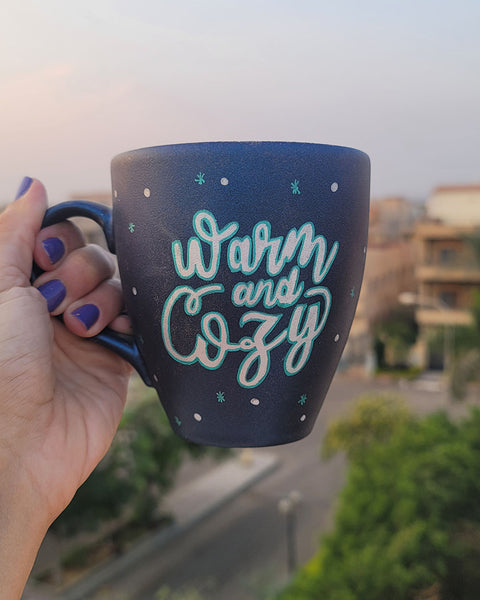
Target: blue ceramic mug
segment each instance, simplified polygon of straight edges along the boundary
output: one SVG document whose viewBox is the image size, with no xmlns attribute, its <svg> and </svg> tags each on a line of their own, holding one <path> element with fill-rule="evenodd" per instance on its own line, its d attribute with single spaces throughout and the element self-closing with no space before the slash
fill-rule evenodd
<svg viewBox="0 0 480 600">
<path fill-rule="evenodd" d="M 171 145 L 135 150 L 116 156 L 112 162 L 113 209 L 83 201 L 58 204 L 47 211 L 44 227 L 73 216 L 88 216 L 102 225 L 110 250 L 116 253 L 127 311 L 132 321 L 134 334 L 130 340 L 107 329 L 94 339 L 130 361 L 148 385 L 155 387 L 175 432 L 196 443 L 235 447 L 274 445 L 300 440 L 311 431 L 336 369 L 352 323 L 363 277 L 368 231 L 370 163 L 367 155 L 351 148 L 305 143 L 263 142 L 220 142 Z"/>
</svg>

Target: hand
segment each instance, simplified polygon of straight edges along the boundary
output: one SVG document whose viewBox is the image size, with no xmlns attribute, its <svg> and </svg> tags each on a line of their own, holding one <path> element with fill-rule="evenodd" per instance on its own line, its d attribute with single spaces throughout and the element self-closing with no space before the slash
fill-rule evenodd
<svg viewBox="0 0 480 600">
<path fill-rule="evenodd" d="M 122 359 L 93 342 L 81 339 L 96 334 L 110 322 L 118 330 L 128 330 L 127 318 L 118 316 L 122 307 L 121 290 L 118 282 L 112 280 L 114 265 L 110 256 L 98 247 L 86 246 L 78 230 L 67 222 L 40 230 L 47 203 L 45 190 L 39 181 L 23 181 L 23 194 L 0 215 L 0 548 L 10 547 L 8 558 L 11 569 L 16 564 L 14 558 L 17 546 L 38 545 L 52 521 L 58 516 L 106 452 L 116 431 L 125 402 L 130 368 Z M 18 581 L 9 588 L 8 573 L 2 573 L 2 550 L 0 550 L 0 589 L 18 590 Z M 32 258 L 45 271 L 31 287 L 30 282 Z M 33 542 L 26 541 L 18 527 L 9 538 L 8 533 L 16 524 L 25 523 Z M 35 555 L 37 549 L 28 547 L 16 560 L 30 562 L 27 551 Z M 2 526 L 14 519 L 7 532 L 7 540 L 2 539 Z M 50 316 L 63 314 L 64 324 Z"/>
</svg>

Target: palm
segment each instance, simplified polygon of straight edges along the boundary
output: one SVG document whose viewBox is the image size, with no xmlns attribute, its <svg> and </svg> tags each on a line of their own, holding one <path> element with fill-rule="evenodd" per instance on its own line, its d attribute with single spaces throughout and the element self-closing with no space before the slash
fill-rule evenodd
<svg viewBox="0 0 480 600">
<path fill-rule="evenodd" d="M 16 389 L 6 390 L 15 400 L 11 407 L 12 420 L 17 424 L 12 434 L 27 446 L 22 465 L 38 491 L 48 503 L 52 517 L 68 503 L 80 484 L 85 480 L 106 451 L 116 430 L 123 408 L 130 369 L 121 359 L 94 343 L 73 335 L 60 323 L 46 315 L 44 302 L 33 289 L 17 290 L 16 303 L 6 303 L 7 310 L 0 311 L 0 323 L 7 319 L 21 329 L 17 345 L 14 338 L 10 347 L 10 355 L 5 362 L 23 371 L 23 377 L 12 377 Z M 12 305 L 23 307 L 22 315 L 12 313 Z M 22 362 L 33 366 L 27 371 L 23 368 Z M 34 411 L 31 405 L 32 396 L 36 399 Z M 32 378 L 32 369 L 37 371 Z"/>
<path fill-rule="evenodd" d="M 97 250 L 86 247 L 80 233 L 72 225 L 58 224 L 40 231 L 47 204 L 46 192 L 40 181 L 24 178 L 16 201 L 0 214 L 0 496 L 1 500 L 0 521 L 0 586 L 2 598 L 19 598 L 41 541 L 48 527 L 66 506 L 109 447 L 122 413 L 130 369 L 120 358 L 82 338 L 96 333 L 117 317 L 121 310 L 122 298 L 119 284 L 111 280 L 113 273 L 112 261 Z M 42 291 L 30 286 L 32 259 L 47 272 L 46 278 L 55 276 L 64 290 L 63 298 L 57 296 L 54 308 Z M 74 323 L 75 302 L 90 303 L 98 307 L 96 330 L 82 329 L 82 322 Z M 42 234 L 63 244 L 64 259 L 53 260 L 43 245 Z M 66 327 L 49 316 L 56 309 L 64 315 Z"/>
</svg>

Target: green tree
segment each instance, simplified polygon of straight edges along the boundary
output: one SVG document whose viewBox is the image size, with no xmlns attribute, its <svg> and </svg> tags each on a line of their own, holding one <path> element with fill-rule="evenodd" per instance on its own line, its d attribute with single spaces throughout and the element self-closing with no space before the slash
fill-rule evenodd
<svg viewBox="0 0 480 600">
<path fill-rule="evenodd" d="M 349 459 L 353 460 L 357 457 L 374 441 L 387 441 L 396 430 L 412 419 L 412 415 L 403 398 L 394 394 L 366 394 L 359 397 L 346 414 L 330 423 L 322 445 L 322 454 L 325 459 L 340 451 L 345 451 Z"/>
<path fill-rule="evenodd" d="M 376 324 L 374 332 L 374 351 L 376 355 L 378 367 L 382 369 L 392 367 L 406 367 L 408 360 L 408 352 L 416 340 L 418 332 L 418 328 L 412 311 L 406 307 L 400 307 Z"/>
<path fill-rule="evenodd" d="M 279 596 L 279 600 L 317 600 L 321 598 L 340 600 L 419 600 L 426 597 L 438 600 L 473 600 L 480 597 L 480 521 L 480 410 L 474 410 L 463 422 L 452 422 L 444 412 L 419 419 L 408 419 L 384 440 L 375 439 L 363 446 L 360 453 L 349 453 L 349 466 L 346 485 L 341 493 L 333 532 L 323 538 L 320 551 Z"/>
<path fill-rule="evenodd" d="M 455 353 L 449 381 L 450 391 L 454 399 L 461 400 L 466 397 L 468 389 L 468 383 L 474 380 L 478 380 L 480 372 L 480 291 L 474 289 L 472 306 L 473 326 L 458 328 L 455 333 Z"/>
<path fill-rule="evenodd" d="M 476 227 L 473 232 L 468 235 L 465 235 L 463 239 L 466 245 L 470 250 L 472 254 L 474 262 L 477 266 L 480 265 L 480 227 Z"/>
<path fill-rule="evenodd" d="M 168 586 L 164 586 L 158 590 L 155 597 L 155 600 L 204 600 L 204 596 L 200 592 L 194 588 L 189 588 L 183 589 L 179 591 L 172 591 Z"/>
<path fill-rule="evenodd" d="M 450 390 L 453 398 L 457 400 L 462 400 L 466 396 L 469 382 L 473 380 L 478 380 L 480 372 L 480 290 L 476 288 L 473 292 L 472 306 L 471 310 L 473 319 L 473 325 L 469 327 L 460 328 L 455 331 L 455 354 L 452 369 L 450 376 Z M 477 228 L 473 233 L 465 237 L 464 241 L 470 249 L 477 268 L 480 268 L 480 228 Z"/>
</svg>

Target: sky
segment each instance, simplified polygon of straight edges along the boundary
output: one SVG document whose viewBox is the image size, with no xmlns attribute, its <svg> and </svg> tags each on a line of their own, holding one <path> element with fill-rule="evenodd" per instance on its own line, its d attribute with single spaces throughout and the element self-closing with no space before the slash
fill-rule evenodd
<svg viewBox="0 0 480 600">
<path fill-rule="evenodd" d="M 2 0 L 0 7 L 0 203 L 11 201 L 24 174 L 41 179 L 46 184 L 51 203 L 110 188 L 110 160 L 115 154 L 138 147 L 185 142 L 227 140 L 272 140 L 312 142 L 352 146 L 368 153 L 372 163 L 372 198 L 397 195 L 423 201 L 436 185 L 480 183 L 480 2 L 476 0 L 215 0 L 84 0 L 75 3 L 62 0 Z"/>
</svg>

